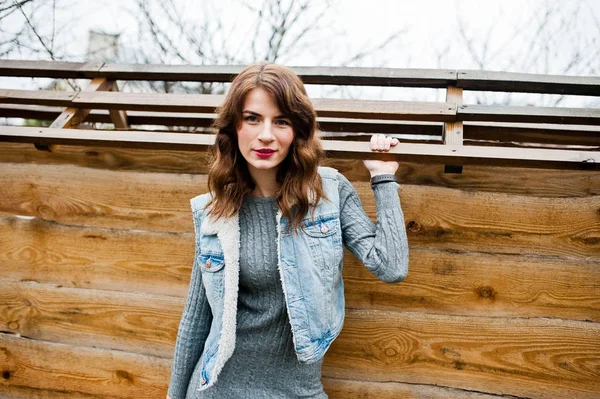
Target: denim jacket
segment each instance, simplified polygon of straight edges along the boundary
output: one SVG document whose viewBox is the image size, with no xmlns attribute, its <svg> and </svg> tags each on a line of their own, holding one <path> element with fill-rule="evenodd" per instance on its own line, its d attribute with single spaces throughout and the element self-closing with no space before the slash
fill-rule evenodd
<svg viewBox="0 0 600 399">
<path fill-rule="evenodd" d="M 296 233 L 289 229 L 289 221 L 282 217 L 281 210 L 277 214 L 278 234 L 277 238 L 278 268 L 292 331 L 295 351 L 299 362 L 312 363 L 321 359 L 342 328 L 345 311 L 342 270 L 343 247 L 337 174 L 336 169 L 320 167 L 319 172 L 322 178 L 322 187 L 327 200 L 323 199 L 309 211 Z M 205 207 L 211 198 L 210 194 L 204 194 L 191 199 L 195 231 L 195 268 L 200 268 L 205 295 L 211 310 L 212 318 L 199 321 L 206 324 L 204 335 L 198 339 L 205 339 L 200 361 L 202 381 L 198 389 L 203 390 L 214 384 L 225 363 L 233 353 L 235 345 L 236 321 L 239 274 L 240 231 L 238 215 L 214 220 L 205 214 Z"/>
</svg>

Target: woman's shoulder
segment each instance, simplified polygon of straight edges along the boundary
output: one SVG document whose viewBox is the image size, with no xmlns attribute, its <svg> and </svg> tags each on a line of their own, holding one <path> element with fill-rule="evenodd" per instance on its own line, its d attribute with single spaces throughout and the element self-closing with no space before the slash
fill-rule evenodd
<svg viewBox="0 0 600 399">
<path fill-rule="evenodd" d="M 318 172 L 322 178 L 327 179 L 338 179 L 338 175 L 340 175 L 340 173 L 335 169 L 330 167 L 320 166 L 318 168 Z"/>
<path fill-rule="evenodd" d="M 205 208 L 206 206 L 212 198 L 212 197 L 211 193 L 206 193 L 199 195 L 190 199 L 190 201 L 191 207 L 193 212 L 202 212 Z"/>
</svg>

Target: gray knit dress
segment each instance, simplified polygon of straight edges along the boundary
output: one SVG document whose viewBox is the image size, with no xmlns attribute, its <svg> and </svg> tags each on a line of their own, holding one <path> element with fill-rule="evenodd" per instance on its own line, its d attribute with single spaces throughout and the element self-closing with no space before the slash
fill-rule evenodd
<svg viewBox="0 0 600 399">
<path fill-rule="evenodd" d="M 194 369 L 187 387 L 186 399 L 286 399 L 305 398 L 322 399 L 327 398 L 321 383 L 321 361 L 310 364 L 299 363 L 293 345 L 292 334 L 277 265 L 277 229 L 276 220 L 277 206 L 274 199 L 248 197 L 244 201 L 239 213 L 240 233 L 240 269 L 235 351 L 224 366 L 215 385 L 203 391 L 197 391 L 201 378 L 199 361 Z M 373 224 L 364 211 L 357 194 L 350 182 L 341 173 L 338 178 L 339 182 L 341 224 L 345 243 L 352 242 L 351 250 L 356 253 L 367 253 L 377 248 L 378 256 L 385 258 L 387 251 L 392 257 L 403 251 L 408 251 L 404 222 L 398 196 L 398 184 L 391 182 L 379 184 L 374 188 L 378 220 L 375 236 L 368 240 L 352 240 L 353 237 L 364 236 L 366 231 L 373 230 Z M 185 391 L 179 393 L 174 387 L 182 386 L 181 381 L 173 381 L 173 376 L 168 394 L 174 399 L 183 399 Z M 191 285 L 201 283 L 192 280 Z"/>
</svg>

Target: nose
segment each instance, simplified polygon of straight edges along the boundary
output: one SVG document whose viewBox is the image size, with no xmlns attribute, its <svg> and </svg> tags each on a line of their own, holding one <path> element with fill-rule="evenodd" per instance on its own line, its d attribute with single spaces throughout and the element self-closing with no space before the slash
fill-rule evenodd
<svg viewBox="0 0 600 399">
<path fill-rule="evenodd" d="M 258 139 L 263 142 L 270 142 L 274 140 L 274 137 L 271 124 L 269 123 L 264 123 L 262 127 L 263 127 L 259 134 Z"/>
</svg>

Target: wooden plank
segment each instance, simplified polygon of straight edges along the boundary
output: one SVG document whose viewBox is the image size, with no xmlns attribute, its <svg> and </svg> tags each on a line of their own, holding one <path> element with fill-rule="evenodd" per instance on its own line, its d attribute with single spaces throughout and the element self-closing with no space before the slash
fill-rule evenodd
<svg viewBox="0 0 600 399">
<path fill-rule="evenodd" d="M 352 118 L 367 119 L 398 120 L 429 121 L 447 121 L 454 120 L 456 115 L 456 106 L 450 103 L 418 102 L 385 101 L 363 100 L 314 99 L 313 99 L 312 100 L 313 105 L 319 116 L 324 117 Z"/>
<path fill-rule="evenodd" d="M 457 72 L 458 80 L 457 86 L 467 90 L 541 93 L 571 95 L 577 95 L 600 96 L 600 77 L 594 76 L 541 75 L 537 74 L 467 70 L 460 70 Z"/>
<path fill-rule="evenodd" d="M 388 154 L 373 153 L 365 143 L 334 140 L 325 140 L 322 146 L 329 156 L 340 158 L 397 160 L 401 161 L 418 162 L 497 165 L 531 167 L 538 168 L 595 170 L 600 168 L 600 152 L 553 149 L 509 148 L 474 146 L 456 146 L 429 144 L 404 143 L 391 149 Z M 214 135 L 179 133 L 159 133 L 146 131 L 126 132 L 87 130 L 67 131 L 63 130 L 32 127 L 0 127 L 0 142 L 20 142 L 42 144 L 88 145 L 115 147 L 200 151 L 205 150 L 214 143 Z"/>
<path fill-rule="evenodd" d="M 25 104 L 44 105 L 68 107 L 72 105 L 72 100 L 76 97 L 77 93 L 71 92 L 44 90 L 26 90 L 4 89 L 0 89 L 0 103 Z"/>
<path fill-rule="evenodd" d="M 374 68 L 348 67 L 290 67 L 299 75 L 305 84 L 336 85 L 384 86 L 405 87 L 422 87 L 441 88 L 456 80 L 456 70 L 414 69 Z M 230 82 L 245 66 L 182 66 L 106 64 L 101 69 L 101 73 L 120 80 L 160 80 L 183 81 Z"/>
<path fill-rule="evenodd" d="M 600 95 L 600 78 L 562 75 L 543 75 L 503 72 L 462 70 L 408 69 L 384 68 L 328 67 L 291 67 L 300 76 L 306 84 L 318 84 L 444 88 L 450 85 L 456 85 L 467 90 L 522 92 L 585 95 Z M 245 66 L 211 66 L 197 65 L 193 66 L 130 64 L 76 63 L 15 60 L 0 60 L 0 76 L 69 78 L 83 78 L 104 77 L 117 80 L 155 80 L 217 82 L 230 82 Z"/>
<path fill-rule="evenodd" d="M 498 122 L 464 122 L 464 138 L 468 140 L 510 142 L 528 142 L 548 144 L 593 146 L 599 144 L 600 126 L 545 124 L 504 123 Z M 437 122 L 387 121 L 318 117 L 319 126 L 323 131 L 348 133 L 357 132 L 442 136 L 442 124 Z M 130 111 L 127 116 L 132 125 L 156 125 L 179 126 L 210 127 L 216 115 L 208 113 L 207 114 Z M 64 108 L 46 106 L 3 104 L 0 108 L 0 117 L 9 117 L 42 120 L 54 120 Z M 112 123 L 107 110 L 93 110 L 87 118 L 88 122 Z"/>
<path fill-rule="evenodd" d="M 399 285 L 381 284 L 348 250 L 344 259 L 344 277 L 347 308 L 454 315 L 498 317 L 541 317 L 600 322 L 600 259 L 579 257 L 542 257 L 505 255 L 463 251 L 459 252 L 442 250 L 433 250 L 413 245 L 410 250 L 410 270 L 407 278 Z"/>
<path fill-rule="evenodd" d="M 9 280 L 56 284 L 66 288 L 74 288 L 119 291 L 129 293 L 141 293 L 177 297 L 186 296 L 190 279 L 194 253 L 194 232 L 178 233 L 164 233 L 138 230 L 134 231 L 114 228 L 83 227 L 54 223 L 41 219 L 12 216 L 0 218 L 0 277 Z M 190 214 L 186 225 L 178 228 L 189 227 L 193 222 Z"/>
<path fill-rule="evenodd" d="M 570 125 L 544 124 L 532 124 L 489 122 L 464 122 L 464 138 L 469 141 L 473 140 L 506 143 L 510 142 L 523 143 L 538 143 L 546 145 L 596 146 L 600 146 L 600 126 Z"/>
<path fill-rule="evenodd" d="M 25 77 L 69 78 L 89 78 L 102 77 L 97 73 L 105 63 L 101 61 L 83 62 L 42 61 L 38 60 L 33 61 L 29 60 L 8 60 L 4 59 L 0 61 L 0 76 Z"/>
<path fill-rule="evenodd" d="M 218 66 L 202 65 L 114 64 L 52 62 L 15 60 L 0 60 L 0 76 L 40 77 L 67 78 L 100 77 L 117 80 L 150 80 L 212 82 L 230 82 L 245 66 L 220 65 Z M 423 87 L 442 88 L 456 81 L 456 70 L 418 69 L 378 68 L 344 67 L 291 67 L 302 79 L 307 84 L 342 85 L 415 87 Z"/>
<path fill-rule="evenodd" d="M 426 103 L 391 101 L 345 100 L 336 99 L 312 99 L 313 106 L 320 117 L 331 117 L 373 119 L 398 120 L 439 121 L 453 120 L 456 114 L 456 108 L 447 103 Z M 224 96 L 218 95 L 163 94 L 149 93 L 140 94 L 132 93 L 80 93 L 72 102 L 81 107 L 112 109 L 119 109 L 153 111 L 186 112 L 213 112 L 224 100 Z"/>
<path fill-rule="evenodd" d="M 574 199 L 537 198 L 499 193 L 472 192 L 443 188 L 405 185 L 401 187 L 400 196 L 403 207 L 409 242 L 415 247 L 435 248 L 439 249 L 520 255 L 551 256 L 569 256 L 597 258 L 600 253 L 600 219 L 597 214 L 600 209 L 600 196 Z M 372 196 L 369 183 L 358 182 L 354 185 L 362 199 Z M 374 215 L 374 201 L 363 202 L 368 215 Z"/>
<path fill-rule="evenodd" d="M 383 121 L 365 119 L 331 118 L 323 117 L 318 119 L 320 130 L 327 132 L 342 132 L 346 133 L 357 132 L 386 133 L 397 133 L 417 135 L 434 135 L 441 136 L 442 123 L 433 122 Z M 131 125 L 154 125 L 177 126 L 210 127 L 216 116 L 214 113 L 179 113 L 159 112 L 129 111 L 127 115 Z M 58 114 L 62 112 L 62 108 L 45 106 L 5 104 L 0 106 L 0 117 L 23 118 L 41 120 L 54 120 Z M 107 110 L 92 110 L 87 119 L 88 122 L 112 123 Z"/>
<path fill-rule="evenodd" d="M 528 318 L 460 317 L 456 316 L 370 311 L 348 310 L 343 331 L 326 354 L 322 376 L 329 378 L 436 385 L 482 393 L 532 398 L 574 397 L 580 399 L 595 399 L 600 389 L 599 361 L 600 357 L 600 324 L 594 323 Z"/>
<path fill-rule="evenodd" d="M 160 111 L 177 112 L 212 113 L 224 100 L 224 95 L 178 94 L 139 93 L 95 92 L 80 92 L 76 95 L 72 93 L 48 91 L 12 90 L 0 89 L 0 103 L 71 106 L 79 108 L 122 110 Z M 357 100 L 325 99 L 313 99 L 313 104 L 320 117 L 328 117 L 396 120 L 445 121 L 454 120 L 456 113 L 456 107 L 448 103 Z"/>
<path fill-rule="evenodd" d="M 23 142 L 42 144 L 85 145 L 128 148 L 163 148 L 169 150 L 205 151 L 214 144 L 215 135 L 207 134 L 200 134 L 142 131 L 124 131 L 76 129 L 72 130 L 54 129 L 31 127 L 0 127 L 0 141 Z"/>
<path fill-rule="evenodd" d="M 600 220 L 597 213 L 600 208 L 600 195 L 577 198 L 543 198 L 488 192 L 476 192 L 424 185 L 402 185 L 400 193 L 411 245 L 432 248 L 493 253 L 588 257 L 597 257 L 600 252 Z M 119 171 L 110 171 L 66 165 L 25 165 L 2 164 L 0 183 L 4 193 L 0 202 L 0 214 L 31 216 L 70 225 L 171 232 L 192 232 L 189 199 L 206 191 L 206 176 Z M 354 182 L 368 215 L 374 218 L 375 212 L 373 195 L 369 182 Z"/>
<path fill-rule="evenodd" d="M 32 391 L 57 391 L 62 394 L 73 392 L 75 398 L 82 397 L 86 399 L 86 395 L 108 398 L 165 398 L 171 364 L 171 360 L 119 351 L 114 351 L 37 341 L 0 333 L 0 360 L 3 376 L 2 385 L 9 393 L 14 386 L 18 393 L 28 388 Z"/>
<path fill-rule="evenodd" d="M 547 317 L 600 322 L 600 297 L 594 293 L 600 292 L 600 263 L 594 257 L 522 256 L 476 252 L 437 250 L 413 244 L 409 236 L 410 252 L 410 274 L 401 286 L 384 284 L 375 279 L 367 269 L 347 251 L 345 256 L 344 273 L 347 307 L 355 308 L 479 316 L 510 317 Z M 183 297 L 187 294 L 194 249 L 193 233 L 177 234 L 67 226 L 36 219 L 6 217 L 0 219 L 0 277 L 9 280 L 56 284 L 64 287 L 119 291 Z"/>
<path fill-rule="evenodd" d="M 106 171 L 97 169 L 68 166 L 47 166 L 16 164 L 3 164 L 0 176 L 0 186 L 3 190 L 0 200 L 0 213 L 16 215 L 32 216 L 68 225 L 89 226 L 123 229 L 180 232 L 193 232 L 193 226 L 189 199 L 206 191 L 206 175 L 185 175 L 154 173 Z M 147 196 L 140 193 L 152 193 Z"/>
<path fill-rule="evenodd" d="M 414 185 L 425 187 L 442 187 L 470 192 L 497 193 L 520 195 L 530 197 L 563 198 L 587 197 L 600 195 L 600 174 L 569 170 L 535 169 L 512 167 L 508 166 L 502 167 L 471 165 L 463 170 L 461 175 L 444 174 L 444 165 L 417 163 L 401 161 L 396 175 L 400 184 L 405 186 Z M 370 175 L 364 166 L 362 160 L 325 158 L 324 164 L 335 168 L 353 182 L 359 182 L 370 181 Z"/>
<path fill-rule="evenodd" d="M 77 392 L 69 392 L 53 390 L 48 390 L 36 388 L 16 386 L 12 386 L 0 384 L 0 397 L 14 399 L 115 399 L 115 396 L 106 396 L 104 395 L 100 396 Z"/>
<path fill-rule="evenodd" d="M 323 142 L 323 148 L 327 151 L 329 156 L 333 156 L 341 158 L 377 159 L 416 162 L 426 162 L 450 164 L 477 164 L 543 168 L 585 169 L 594 170 L 600 168 L 600 152 L 552 149 L 511 148 L 476 146 L 455 146 L 430 144 L 404 143 L 391 149 L 387 154 L 377 154 L 366 152 L 362 143 L 328 140 Z"/>
<path fill-rule="evenodd" d="M 573 198 L 600 195 L 600 174 L 568 170 L 528 169 L 510 167 L 470 166 L 459 176 L 443 174 L 443 165 L 401 162 L 397 175 L 401 184 L 446 187 L 470 191 L 499 192 L 537 197 L 557 198 L 566 197 Z M 65 165 L 84 166 L 88 168 L 126 171 L 153 172 L 175 174 L 207 174 L 211 159 L 210 153 L 206 151 L 160 151 L 137 149 L 98 147 L 63 146 L 52 155 L 33 150 L 29 144 L 13 143 L 0 143 L 0 163 L 34 163 L 40 165 Z M 370 175 L 360 160 L 327 158 L 322 162 L 341 171 L 352 181 L 370 181 Z"/>
<path fill-rule="evenodd" d="M 468 390 L 463 390 L 432 385 L 398 383 L 396 382 L 370 382 L 359 380 L 354 380 L 330 378 L 323 378 L 322 381 L 326 392 L 331 399 L 337 398 L 344 399 L 426 399 L 496 399 L 507 398 L 503 395 L 491 395 L 475 392 Z M 515 399 L 519 398 L 511 397 Z"/>
<path fill-rule="evenodd" d="M 506 106 L 464 105 L 457 108 L 457 119 L 465 121 L 481 121 L 539 123 L 590 125 L 600 125 L 600 109 L 592 108 L 570 108 L 548 107 Z"/>
<path fill-rule="evenodd" d="M 599 146 L 600 126 L 544 124 L 505 123 L 497 122 L 464 122 L 464 139 L 471 140 L 507 143 L 509 142 L 566 145 Z M 359 132 L 395 134 L 442 136 L 442 124 L 437 122 L 387 121 L 318 117 L 319 127 L 325 132 L 333 132 L 348 133 Z M 129 111 L 128 119 L 132 125 L 155 125 L 178 126 L 210 127 L 216 115 L 209 113 L 205 114 Z M 30 105 L 0 104 L 0 117 L 19 118 L 42 120 L 54 120 L 64 108 Z M 93 110 L 86 119 L 88 122 L 113 123 L 107 110 Z"/>
<path fill-rule="evenodd" d="M 184 304 L 185 298 L 155 295 L 144 293 L 131 293 L 63 287 L 50 284 L 12 281 L 0 279 L 0 329 L 29 339 L 114 350 L 166 358 L 171 357 Z M 133 285 L 134 280 L 128 282 Z"/>
</svg>

